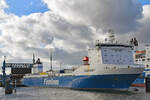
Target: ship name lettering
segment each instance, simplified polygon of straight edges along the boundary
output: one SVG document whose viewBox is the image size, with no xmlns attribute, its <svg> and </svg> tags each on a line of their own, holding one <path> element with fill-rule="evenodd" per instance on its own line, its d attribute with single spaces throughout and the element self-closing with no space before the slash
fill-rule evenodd
<svg viewBox="0 0 150 100">
<path fill-rule="evenodd" d="M 47 85 L 59 85 L 59 80 L 44 80 L 44 83 Z"/>
</svg>

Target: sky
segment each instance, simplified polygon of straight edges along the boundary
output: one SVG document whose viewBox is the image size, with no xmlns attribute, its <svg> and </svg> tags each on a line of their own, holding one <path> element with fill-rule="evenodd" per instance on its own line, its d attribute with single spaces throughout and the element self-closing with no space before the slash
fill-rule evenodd
<svg viewBox="0 0 150 100">
<path fill-rule="evenodd" d="M 12 13 L 18 16 L 28 15 L 33 13 L 37 13 L 41 12 L 42 13 L 48 11 L 49 9 L 45 3 L 44 4 L 43 0 L 6 0 L 6 2 L 9 7 L 10 8 L 6 8 L 5 11 L 7 13 Z M 150 4 L 150 0 L 139 0 L 142 5 L 145 5 Z"/>
<path fill-rule="evenodd" d="M 138 0 L 143 4 L 141 5 L 145 5 L 150 4 L 150 0 Z"/>
<path fill-rule="evenodd" d="M 97 39 L 102 40 L 106 39 L 106 33 L 109 29 L 113 29 L 117 36 L 117 39 L 123 42 L 129 41 L 130 37 L 136 36 L 141 44 L 146 43 L 150 43 L 150 27 L 150 0 L 0 0 L 0 61 L 3 62 L 3 56 L 7 56 L 7 62 L 32 62 L 32 54 L 35 53 L 36 57 L 40 57 L 43 62 L 45 66 L 46 71 L 49 67 L 49 56 L 50 52 L 53 52 L 54 60 L 54 66 L 59 66 L 60 62 L 64 66 L 74 66 L 82 64 L 82 60 L 83 56 L 87 56 L 87 49 L 93 46 L 93 45 Z"/>
<path fill-rule="evenodd" d="M 47 11 L 50 9 L 46 6 L 48 5 L 44 3 L 43 0 L 6 0 L 6 2 L 9 7 L 10 8 L 6 8 L 5 11 L 7 13 L 12 13 L 18 16 L 28 15 L 33 13 L 37 13 L 41 12 L 42 13 Z M 150 4 L 150 0 L 139 0 L 142 5 L 146 5 Z"/>
<path fill-rule="evenodd" d="M 10 13 L 12 13 L 19 16 L 32 14 L 33 13 L 37 13 L 41 12 L 42 13 L 47 11 L 50 9 L 48 9 L 46 4 L 41 0 L 6 0 L 6 2 L 9 7 L 10 8 L 7 8 L 6 7 L 5 12 Z"/>
</svg>

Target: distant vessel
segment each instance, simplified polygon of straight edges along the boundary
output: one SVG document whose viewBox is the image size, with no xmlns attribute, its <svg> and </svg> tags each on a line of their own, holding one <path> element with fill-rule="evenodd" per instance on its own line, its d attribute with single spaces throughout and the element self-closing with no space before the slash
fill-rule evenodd
<svg viewBox="0 0 150 100">
<path fill-rule="evenodd" d="M 108 39 L 106 39 L 105 43 L 100 43 L 98 40 L 95 46 L 95 48 L 91 49 L 88 50 L 88 56 L 84 57 L 83 62 L 84 64 L 76 69 L 72 70 L 74 72 L 69 73 L 65 73 L 65 71 L 60 70 L 60 73 L 55 73 L 52 69 L 48 72 L 41 72 L 28 75 L 25 76 L 22 81 L 23 85 L 35 87 L 61 87 L 65 88 L 82 89 L 115 89 L 124 90 L 128 89 L 136 78 L 143 72 L 144 68 L 144 66 L 139 64 L 134 64 L 133 53 L 133 46 L 132 46 L 128 44 L 120 44 L 115 41 L 115 36 L 113 32 L 109 30 L 109 34 Z M 38 62 L 34 64 L 38 66 Z"/>
<path fill-rule="evenodd" d="M 133 82 L 132 86 L 139 87 L 145 87 L 145 79 L 149 74 L 150 76 L 150 45 L 146 45 L 144 50 L 137 50 L 135 53 L 135 63 L 138 64 L 143 64 L 145 68 L 143 73 Z"/>
</svg>

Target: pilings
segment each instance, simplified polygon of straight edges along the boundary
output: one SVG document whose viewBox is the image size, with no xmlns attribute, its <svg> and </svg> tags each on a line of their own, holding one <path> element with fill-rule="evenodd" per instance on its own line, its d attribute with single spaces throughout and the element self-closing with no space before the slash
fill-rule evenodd
<svg viewBox="0 0 150 100">
<path fill-rule="evenodd" d="M 148 75 L 145 79 L 146 91 L 146 92 L 150 92 L 150 75 Z"/>
<path fill-rule="evenodd" d="M 13 87 L 12 86 L 10 77 L 7 77 L 5 81 L 5 94 L 12 94 L 13 92 Z"/>
<path fill-rule="evenodd" d="M 13 89 L 12 85 L 11 76 L 9 75 L 10 76 L 6 75 L 5 71 L 6 65 L 5 58 L 3 62 L 2 71 L 3 75 L 2 76 L 2 85 L 5 89 L 5 94 L 12 94 L 13 93 Z"/>
</svg>

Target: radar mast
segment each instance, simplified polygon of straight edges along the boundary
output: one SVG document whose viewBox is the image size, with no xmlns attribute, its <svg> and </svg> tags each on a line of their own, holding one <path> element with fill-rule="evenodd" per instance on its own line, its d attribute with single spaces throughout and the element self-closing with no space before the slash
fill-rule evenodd
<svg viewBox="0 0 150 100">
<path fill-rule="evenodd" d="M 113 31 L 114 30 L 109 29 L 108 32 L 108 42 L 113 44 L 115 40 L 115 35 Z"/>
</svg>

